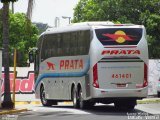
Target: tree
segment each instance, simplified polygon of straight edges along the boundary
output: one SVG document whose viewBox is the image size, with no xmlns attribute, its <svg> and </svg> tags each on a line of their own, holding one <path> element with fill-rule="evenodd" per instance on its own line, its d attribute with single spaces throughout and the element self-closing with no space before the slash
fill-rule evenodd
<svg viewBox="0 0 160 120">
<path fill-rule="evenodd" d="M 9 58 L 8 60 L 9 56 L 9 19 L 8 21 L 9 17 L 9 4 L 8 2 L 4 2 L 3 5 L 3 15 L 2 19 L 3 23 L 3 36 L 2 34 L 3 40 L 3 49 L 4 47 L 3 53 L 4 69 L 5 74 L 4 83 L 4 99 L 2 103 L 2 107 L 5 108 L 13 108 L 13 103 L 11 99 L 10 90 L 10 86 L 9 71 Z"/>
<path fill-rule="evenodd" d="M 28 3 L 27 15 L 27 19 L 30 20 L 31 20 L 33 10 L 34 6 L 34 4 L 35 0 L 29 0 Z"/>
<path fill-rule="evenodd" d="M 2 3 L 7 3 L 12 2 L 16 2 L 18 0 L 1 0 Z"/>
<path fill-rule="evenodd" d="M 29 21 L 26 20 L 26 15 L 22 13 L 17 13 L 15 14 L 10 14 L 10 41 L 11 39 L 10 44 L 10 50 L 13 50 L 13 48 L 17 48 L 17 50 L 18 50 L 20 54 L 19 59 L 20 59 L 18 63 L 18 66 L 26 66 L 26 64 L 28 57 L 29 48 L 31 48 L 35 46 L 36 46 L 36 44 L 38 37 L 38 30 L 36 26 Z M 12 61 L 11 63 L 13 63 Z"/>
<path fill-rule="evenodd" d="M 32 24 L 35 24 L 39 31 L 39 35 L 45 31 L 46 31 L 46 29 L 50 27 L 48 24 L 37 22 L 39 23 L 35 22 Z"/>
<path fill-rule="evenodd" d="M 38 30 L 36 26 L 30 22 L 26 21 L 26 15 L 23 13 L 16 13 L 14 14 L 10 13 L 9 16 L 9 23 L 10 25 L 9 30 L 10 32 L 9 36 L 10 42 L 9 46 L 10 54 L 10 66 L 13 66 L 13 50 L 15 47 L 18 51 L 19 56 L 18 57 L 19 60 L 17 65 L 20 66 L 26 66 L 28 57 L 29 48 L 31 48 L 35 46 L 38 38 Z M 0 21 L 0 31 L 2 30 L 1 27 L 2 29 L 1 22 L 1 18 Z M 26 27 L 29 23 L 30 29 L 26 29 Z M 2 32 L 0 32 L 0 39 L 2 38 Z M 0 47 L 2 43 L 0 40 L 0 45 Z"/>
<path fill-rule="evenodd" d="M 107 21 L 107 20 L 116 22 L 118 21 L 121 23 L 125 23 L 142 24 L 146 27 L 147 31 L 149 47 L 149 53 L 150 58 L 160 58 L 159 50 L 160 46 L 160 37 L 158 33 L 160 33 L 160 14 L 159 16 L 160 10 L 160 1 L 158 0 L 80 0 L 74 10 L 74 17 L 73 22 L 93 21 Z"/>
<path fill-rule="evenodd" d="M 4 47 L 3 53 L 4 69 L 5 74 L 4 83 L 4 99 L 2 105 L 5 108 L 13 108 L 13 106 L 14 106 L 12 101 L 11 100 L 10 89 L 10 85 L 9 70 L 9 2 L 14 2 L 18 0 L 1 0 L 1 1 L 3 4 L 3 15 L 2 19 L 3 23 L 3 36 L 2 34 L 3 40 L 3 49 Z M 30 0 L 28 1 L 32 1 L 34 0 Z"/>
</svg>

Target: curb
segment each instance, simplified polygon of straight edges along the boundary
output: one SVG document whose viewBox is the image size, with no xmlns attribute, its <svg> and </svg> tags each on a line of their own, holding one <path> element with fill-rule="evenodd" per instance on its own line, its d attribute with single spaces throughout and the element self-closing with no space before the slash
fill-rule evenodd
<svg viewBox="0 0 160 120">
<path fill-rule="evenodd" d="M 20 105 L 31 104 L 35 105 L 40 104 L 42 103 L 39 101 L 17 101 L 16 100 L 15 105 Z"/>
<path fill-rule="evenodd" d="M 145 99 L 143 100 L 137 100 L 137 104 L 145 104 L 156 103 L 160 103 L 160 99 Z"/>
<path fill-rule="evenodd" d="M 7 110 L 0 112 L 0 115 L 11 114 L 15 113 L 28 111 L 28 109 L 15 109 L 11 110 Z"/>
</svg>

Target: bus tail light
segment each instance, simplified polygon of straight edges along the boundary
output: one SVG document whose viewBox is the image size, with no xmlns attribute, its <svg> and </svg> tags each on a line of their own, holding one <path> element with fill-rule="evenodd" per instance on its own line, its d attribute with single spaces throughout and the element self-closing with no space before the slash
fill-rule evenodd
<svg viewBox="0 0 160 120">
<path fill-rule="evenodd" d="M 144 78 L 143 87 L 149 86 L 148 85 L 148 78 L 147 80 L 148 76 L 148 68 L 146 64 L 144 62 Z"/>
<path fill-rule="evenodd" d="M 96 63 L 93 68 L 93 85 L 95 88 L 99 88 L 98 77 L 98 73 L 97 69 L 98 71 L 97 67 L 97 63 Z"/>
</svg>

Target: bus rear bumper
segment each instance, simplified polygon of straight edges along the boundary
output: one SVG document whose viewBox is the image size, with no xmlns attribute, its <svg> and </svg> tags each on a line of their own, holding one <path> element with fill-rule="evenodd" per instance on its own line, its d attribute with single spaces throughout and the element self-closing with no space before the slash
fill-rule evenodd
<svg viewBox="0 0 160 120">
<path fill-rule="evenodd" d="M 148 93 L 148 89 L 146 86 L 145 88 L 133 89 L 101 89 L 93 88 L 93 92 L 91 96 L 93 97 L 91 98 L 112 98 L 110 97 L 115 98 L 119 98 L 123 97 L 128 98 L 134 98 L 141 99 L 147 97 Z"/>
</svg>

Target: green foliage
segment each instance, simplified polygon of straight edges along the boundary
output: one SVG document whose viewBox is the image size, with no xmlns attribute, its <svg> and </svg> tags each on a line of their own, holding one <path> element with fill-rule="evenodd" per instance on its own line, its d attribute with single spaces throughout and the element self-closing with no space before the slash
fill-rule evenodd
<svg viewBox="0 0 160 120">
<path fill-rule="evenodd" d="M 112 21 L 116 22 L 118 21 L 121 23 L 125 23 L 142 24 L 146 27 L 147 31 L 147 38 L 149 46 L 149 54 L 150 58 L 160 58 L 160 52 L 159 54 L 160 48 L 160 1 L 158 0 L 80 0 L 74 10 L 74 17 L 73 22 L 93 21 Z"/>
<path fill-rule="evenodd" d="M 16 2 L 18 0 L 1 0 L 2 3 L 11 2 Z"/>
<path fill-rule="evenodd" d="M 9 23 L 10 23 L 9 32 L 9 38 L 10 44 L 9 42 L 10 54 L 10 64 L 12 67 L 13 63 L 13 49 L 16 48 L 18 52 L 18 57 L 19 63 L 18 61 L 18 66 L 26 66 L 28 57 L 28 52 L 29 48 L 36 46 L 36 44 L 38 37 L 38 30 L 36 26 L 26 19 L 26 15 L 22 13 L 17 13 L 15 14 L 10 14 Z M 2 47 L 2 19 L 0 19 L 0 47 Z"/>
<path fill-rule="evenodd" d="M 39 23 L 35 22 L 32 24 L 35 24 L 39 31 L 39 35 L 45 31 L 47 31 L 45 30 L 51 26 L 48 26 L 48 24 L 46 24 L 38 22 Z"/>
</svg>

